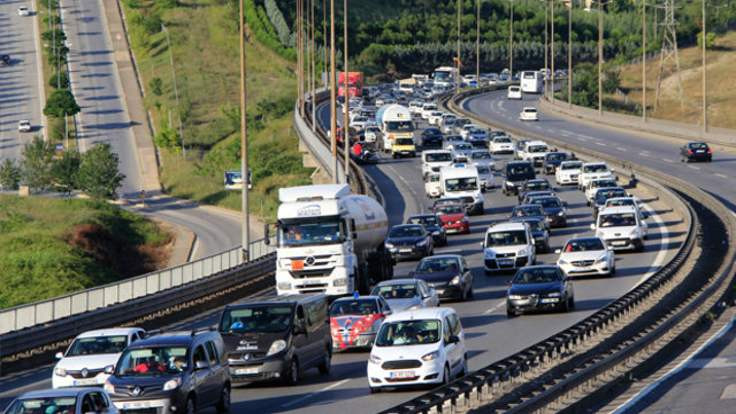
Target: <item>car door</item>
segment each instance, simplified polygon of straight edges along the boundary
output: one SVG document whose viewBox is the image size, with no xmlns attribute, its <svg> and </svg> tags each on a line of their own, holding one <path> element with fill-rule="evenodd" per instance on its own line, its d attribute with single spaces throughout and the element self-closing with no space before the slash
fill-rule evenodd
<svg viewBox="0 0 736 414">
<path fill-rule="evenodd" d="M 209 357 L 205 349 L 204 344 L 198 344 L 192 353 L 192 365 L 193 369 L 192 374 L 192 387 L 196 395 L 197 401 L 201 401 L 206 405 L 212 401 L 212 392 L 211 372 L 209 362 Z"/>
<path fill-rule="evenodd" d="M 450 373 L 453 378 L 461 369 L 461 365 L 462 361 L 458 359 L 458 343 L 451 343 L 452 331 L 452 325 L 447 315 L 442 319 L 443 331 L 443 340 L 445 351 L 446 361 L 450 368 Z"/>
<path fill-rule="evenodd" d="M 308 363 L 310 360 L 314 358 L 312 351 L 309 346 L 308 327 L 307 329 L 306 313 L 303 305 L 297 305 L 296 311 L 294 317 L 293 339 L 294 343 L 295 354 L 300 364 Z"/>
<path fill-rule="evenodd" d="M 467 262 L 464 257 L 462 260 L 461 258 L 461 268 L 462 274 L 461 278 L 465 287 L 466 285 L 469 290 L 473 283 L 473 276 L 469 266 L 468 266 Z"/>
<path fill-rule="evenodd" d="M 225 368 L 223 363 L 220 359 L 220 356 L 213 341 L 210 340 L 204 343 L 208 357 L 209 367 L 209 373 L 207 385 L 208 394 L 210 399 L 208 403 L 215 404 L 219 401 L 221 393 L 221 389 L 224 384 L 224 372 Z"/>
</svg>

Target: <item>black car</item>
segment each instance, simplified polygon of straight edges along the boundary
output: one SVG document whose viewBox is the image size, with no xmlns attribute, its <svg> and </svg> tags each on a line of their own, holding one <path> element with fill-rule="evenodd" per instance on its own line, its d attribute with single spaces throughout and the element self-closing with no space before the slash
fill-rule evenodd
<svg viewBox="0 0 736 414">
<path fill-rule="evenodd" d="M 443 143 L 443 135 L 441 131 L 437 128 L 427 128 L 422 132 L 421 137 L 421 143 L 422 149 L 442 149 Z"/>
<path fill-rule="evenodd" d="M 533 217 L 538 218 L 544 220 L 547 224 L 546 217 L 543 207 L 541 205 L 533 204 L 522 204 L 513 208 L 510 219 L 517 217 Z"/>
<path fill-rule="evenodd" d="M 531 200 L 535 198 L 544 197 L 555 197 L 557 196 L 555 192 L 551 190 L 546 190 L 542 191 L 531 191 L 524 193 L 523 198 L 520 202 L 520 204 L 531 204 Z"/>
<path fill-rule="evenodd" d="M 524 267 L 518 270 L 511 282 L 507 292 L 507 299 L 506 304 L 508 317 L 513 317 L 520 313 L 532 311 L 557 310 L 569 311 L 575 308 L 573 285 L 558 266 L 551 265 L 537 265 Z"/>
<path fill-rule="evenodd" d="M 551 249 L 549 243 L 549 231 L 546 223 L 544 219 L 537 217 L 515 217 L 510 220 L 512 222 L 520 222 L 527 223 L 533 236 L 537 253 L 549 253 Z"/>
<path fill-rule="evenodd" d="M 552 191 L 552 188 L 549 183 L 546 179 L 530 179 L 522 184 L 518 189 L 518 193 L 517 194 L 519 202 L 523 201 L 529 193 L 533 192 L 544 191 Z"/>
<path fill-rule="evenodd" d="M 571 158 L 570 154 L 563 152 L 550 152 L 545 155 L 542 166 L 542 169 L 545 174 L 555 174 L 556 168 L 564 161 L 570 160 Z"/>
<path fill-rule="evenodd" d="M 148 412 L 170 413 L 174 412 L 193 413 L 208 407 L 216 407 L 218 412 L 229 412 L 231 381 L 222 337 L 217 331 L 201 331 L 168 332 L 150 336 L 132 343 L 123 351 L 115 366 L 106 368 L 111 374 L 104 387 L 117 408 L 123 413 Z"/>
<path fill-rule="evenodd" d="M 559 197 L 535 197 L 530 200 L 530 204 L 538 205 L 542 207 L 546 220 L 550 227 L 566 227 L 567 223 L 565 203 L 558 198 Z"/>
<path fill-rule="evenodd" d="M 0 63 L 2 63 L 4 65 L 10 65 L 11 61 L 11 59 L 9 55 L 7 54 L 1 54 L 0 57 Z"/>
<path fill-rule="evenodd" d="M 445 231 L 441 224 L 440 220 L 436 214 L 423 214 L 421 215 L 414 215 L 409 217 L 406 224 L 421 224 L 432 236 L 435 246 L 447 246 L 447 236 Z"/>
<path fill-rule="evenodd" d="M 333 346 L 329 326 L 327 296 L 320 294 L 310 295 L 290 295 L 254 298 L 235 305 L 228 305 L 223 311 L 220 319 L 219 330 L 224 342 L 229 365 L 230 375 L 235 383 L 245 383 L 270 380 L 280 380 L 292 386 L 298 382 L 302 373 L 311 368 L 317 368 L 321 374 L 326 375 L 330 372 Z"/>
<path fill-rule="evenodd" d="M 523 184 L 528 181 L 536 178 L 536 174 L 533 165 L 528 161 L 511 161 L 506 164 L 504 172 L 505 172 L 505 178 L 502 191 L 504 195 L 516 195 Z"/>
<path fill-rule="evenodd" d="M 707 143 L 703 142 L 689 142 L 680 148 L 681 162 L 699 161 L 703 161 L 712 162 L 712 151 L 709 147 Z"/>
<path fill-rule="evenodd" d="M 629 195 L 623 188 L 619 187 L 609 187 L 597 189 L 592 201 L 593 211 L 593 218 L 596 219 L 599 211 L 604 207 L 608 199 L 615 198 L 625 197 L 629 197 Z"/>
<path fill-rule="evenodd" d="M 454 254 L 447 254 L 445 255 L 438 255 L 424 258 L 418 264 L 414 272 L 410 274 L 411 277 L 425 281 L 431 288 L 435 289 L 438 295 L 442 299 L 458 299 L 463 301 L 473 297 L 473 276 L 467 263 L 462 256 Z"/>
<path fill-rule="evenodd" d="M 392 227 L 385 241 L 385 246 L 395 261 L 403 259 L 419 259 L 432 254 L 433 250 L 433 244 L 432 235 L 427 231 L 423 225 L 412 224 L 397 225 Z"/>
</svg>

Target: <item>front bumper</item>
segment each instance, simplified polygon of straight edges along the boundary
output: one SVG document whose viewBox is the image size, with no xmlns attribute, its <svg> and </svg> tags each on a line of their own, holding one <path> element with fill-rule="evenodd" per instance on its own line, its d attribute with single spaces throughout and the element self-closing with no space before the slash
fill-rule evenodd
<svg viewBox="0 0 736 414">
<path fill-rule="evenodd" d="M 233 383 L 246 383 L 273 380 L 283 378 L 289 365 L 280 357 L 273 356 L 251 361 L 239 363 L 232 360 L 229 361 L 229 371 Z"/>
<path fill-rule="evenodd" d="M 562 175 L 558 181 L 559 184 L 578 184 L 579 180 L 579 176 L 577 175 Z"/>
<path fill-rule="evenodd" d="M 119 401 L 113 400 L 113 403 L 119 413 L 132 414 L 139 412 L 149 414 L 171 414 L 184 411 L 186 407 L 177 407 L 171 403 L 171 399 L 141 399 L 139 400 L 123 400 Z"/>
<path fill-rule="evenodd" d="M 643 248 L 643 240 L 639 238 L 613 238 L 611 239 L 604 239 L 606 245 L 610 247 L 614 250 L 638 250 Z"/>
<path fill-rule="evenodd" d="M 469 234 L 470 230 L 469 223 L 464 222 L 459 224 L 444 224 L 443 227 L 447 234 Z"/>
<path fill-rule="evenodd" d="M 567 221 L 566 216 L 561 216 L 554 214 L 556 215 L 546 216 L 545 220 L 549 225 L 551 227 L 566 227 L 567 225 Z"/>
<path fill-rule="evenodd" d="M 462 294 L 464 289 L 462 285 L 457 285 L 448 284 L 442 285 L 431 286 L 436 290 L 437 294 L 440 299 L 458 299 L 462 298 Z"/>
<path fill-rule="evenodd" d="M 349 336 L 347 337 L 339 332 L 332 332 L 332 347 L 333 351 L 339 351 L 360 348 L 371 348 L 376 336 L 376 332 L 366 333 L 360 334 L 351 340 Z"/>
<path fill-rule="evenodd" d="M 427 362 L 423 362 L 419 368 L 390 370 L 383 369 L 380 365 L 369 362 L 367 369 L 368 378 L 370 387 L 375 388 L 384 388 L 417 385 L 423 385 L 438 384 L 442 382 L 443 366 L 438 360 Z"/>
<path fill-rule="evenodd" d="M 427 246 L 420 247 L 414 246 L 398 246 L 391 248 L 389 248 L 389 252 L 394 260 L 399 261 L 405 259 L 418 259 L 424 257 L 428 252 Z"/>
<path fill-rule="evenodd" d="M 518 269 L 527 265 L 529 261 L 528 256 L 519 256 L 521 257 L 499 258 L 488 258 L 484 259 L 484 267 L 487 272 L 500 272 Z"/>
<path fill-rule="evenodd" d="M 559 309 L 564 303 L 564 298 L 547 298 L 549 297 L 540 298 L 535 296 L 531 296 L 524 299 L 507 299 L 506 305 L 508 310 L 517 313 L 540 311 L 550 311 Z"/>
<path fill-rule="evenodd" d="M 558 265 L 563 271 L 566 275 L 570 277 L 575 276 L 590 276 L 601 275 L 599 276 L 608 275 L 611 273 L 611 269 L 606 261 L 600 263 L 594 263 L 590 265 L 575 265 L 571 263 L 558 263 Z"/>
<path fill-rule="evenodd" d="M 277 290 L 277 294 L 281 295 L 290 294 L 306 294 L 323 293 L 329 296 L 341 296 L 351 294 L 354 290 L 354 284 L 353 275 L 349 273 L 347 267 L 335 267 L 331 269 L 325 269 L 321 276 L 297 278 L 292 276 L 291 271 L 284 269 L 277 269 L 276 274 Z"/>
<path fill-rule="evenodd" d="M 493 155 L 494 154 L 513 154 L 514 152 L 513 147 L 499 147 L 492 150 Z"/>
</svg>

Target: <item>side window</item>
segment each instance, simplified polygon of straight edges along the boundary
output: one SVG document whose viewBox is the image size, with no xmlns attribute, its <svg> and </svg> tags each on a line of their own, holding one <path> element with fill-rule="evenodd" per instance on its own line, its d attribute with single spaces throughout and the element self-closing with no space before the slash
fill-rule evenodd
<svg viewBox="0 0 736 414">
<path fill-rule="evenodd" d="M 93 401 L 90 394 L 86 394 L 83 398 L 81 406 L 83 414 L 84 413 L 93 412 L 97 411 L 96 409 Z"/>
<path fill-rule="evenodd" d="M 304 308 L 300 305 L 299 305 L 296 312 L 294 324 L 295 327 L 306 328 L 305 315 Z"/>
<path fill-rule="evenodd" d="M 381 297 L 380 299 L 379 297 L 379 303 L 381 304 L 382 308 L 384 311 L 388 311 L 391 310 L 390 307 L 386 301 Z"/>
<path fill-rule="evenodd" d="M 89 394 L 93 403 L 95 408 L 93 411 L 101 412 L 109 408 L 109 404 L 107 400 L 100 392 L 94 392 Z"/>
<path fill-rule="evenodd" d="M 443 337 L 445 344 L 448 344 L 451 336 L 450 324 L 446 316 L 443 320 Z"/>
<path fill-rule="evenodd" d="M 428 290 L 426 284 L 421 281 L 420 280 L 417 284 L 419 293 L 421 297 L 425 297 L 428 296 Z"/>
<path fill-rule="evenodd" d="M 469 270 L 469 267 L 466 260 L 463 257 L 462 262 L 462 270 L 465 271 Z"/>
<path fill-rule="evenodd" d="M 206 364 L 208 363 L 208 359 L 205 351 L 203 345 L 198 345 L 200 346 L 197 346 L 193 354 L 193 361 L 195 368 L 197 364 L 199 362 L 203 362 Z"/>
<path fill-rule="evenodd" d="M 450 317 L 450 319 L 452 323 L 452 334 L 458 336 L 459 336 L 462 327 L 459 319 L 457 315 L 453 313 Z"/>
<path fill-rule="evenodd" d="M 213 342 L 208 340 L 205 344 L 209 358 L 209 363 L 212 367 L 213 366 L 219 365 L 219 356 L 215 346 Z"/>
</svg>

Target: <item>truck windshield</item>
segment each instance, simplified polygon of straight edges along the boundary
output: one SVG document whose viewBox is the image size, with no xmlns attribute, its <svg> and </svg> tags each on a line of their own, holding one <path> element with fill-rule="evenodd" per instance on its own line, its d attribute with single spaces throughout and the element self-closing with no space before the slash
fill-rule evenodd
<svg viewBox="0 0 736 414">
<path fill-rule="evenodd" d="M 435 82 L 440 81 L 445 81 L 452 80 L 451 77 L 451 73 L 448 71 L 435 71 L 434 74 L 434 80 Z"/>
<path fill-rule="evenodd" d="M 386 123 L 388 132 L 414 132 L 414 126 L 411 121 L 390 121 Z"/>
<path fill-rule="evenodd" d="M 464 178 L 457 178 L 449 179 L 445 180 L 446 191 L 450 192 L 459 191 L 465 191 L 476 190 L 478 186 L 477 179 L 476 177 L 468 177 Z"/>
<path fill-rule="evenodd" d="M 316 220 L 305 221 L 283 222 L 280 228 L 281 232 L 280 237 L 282 246 L 297 246 L 327 244 L 339 243 L 343 242 L 345 233 L 344 224 L 335 217 L 329 220 L 315 221 Z"/>
<path fill-rule="evenodd" d="M 223 314 L 219 328 L 220 332 L 231 333 L 266 332 L 271 333 L 283 332 L 287 330 L 292 319 L 293 310 L 291 306 L 276 305 L 260 305 L 251 307 L 226 310 Z"/>
</svg>

